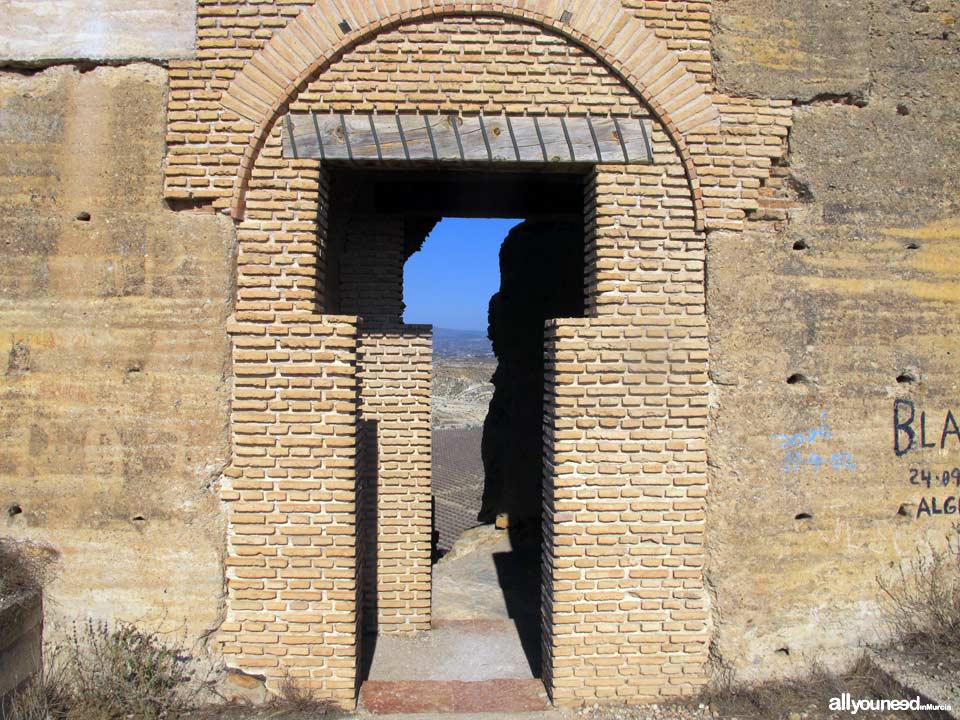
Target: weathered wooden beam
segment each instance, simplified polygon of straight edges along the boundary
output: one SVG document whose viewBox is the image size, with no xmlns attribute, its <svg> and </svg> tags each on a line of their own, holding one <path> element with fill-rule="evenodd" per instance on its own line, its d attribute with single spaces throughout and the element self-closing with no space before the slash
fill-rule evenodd
<svg viewBox="0 0 960 720">
<path fill-rule="evenodd" d="M 300 159 L 371 161 L 408 161 L 595 164 L 653 163 L 650 119 L 589 116 L 472 116 L 409 114 L 388 115 L 291 113 L 284 117 L 283 152 L 285 158 Z"/>
</svg>

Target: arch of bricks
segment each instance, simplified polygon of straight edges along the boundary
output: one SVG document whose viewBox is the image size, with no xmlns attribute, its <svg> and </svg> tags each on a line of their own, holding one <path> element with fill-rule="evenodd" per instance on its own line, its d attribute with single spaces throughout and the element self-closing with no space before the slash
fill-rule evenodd
<svg viewBox="0 0 960 720">
<path fill-rule="evenodd" d="M 658 37 L 618 3 L 607 0 L 516 0 L 511 3 L 489 1 L 466 3 L 449 0 L 396 0 L 372 3 L 361 0 L 344 0 L 308 7 L 260 49 L 233 80 L 221 98 L 222 106 L 258 124 L 243 157 L 231 206 L 232 216 L 241 219 L 252 162 L 276 121 L 306 82 L 348 49 L 374 35 L 395 26 L 420 19 L 453 15 L 490 15 L 534 23 L 570 39 L 593 53 L 641 97 L 661 124 L 681 157 L 693 199 L 696 228 L 704 229 L 704 209 L 697 168 L 685 139 L 688 133 L 702 133 L 716 126 L 720 114 L 707 91 Z"/>
<path fill-rule="evenodd" d="M 497 71 L 514 62 L 538 68 L 521 83 L 558 100 L 545 111 L 561 113 L 574 103 L 589 111 L 644 117 L 672 102 L 653 122 L 654 165 L 596 165 L 588 179 L 585 199 L 586 318 L 551 320 L 546 332 L 543 608 L 544 682 L 555 703 L 645 701 L 692 693 L 705 682 L 711 616 L 703 568 L 708 403 L 704 217 L 712 231 L 737 233 L 772 179 L 773 162 L 783 157 L 791 119 L 790 101 L 733 98 L 712 93 L 709 73 L 671 52 L 655 66 L 675 69 L 645 82 L 658 107 L 623 79 L 627 65 L 598 59 L 571 27 L 610 27 L 612 35 L 594 41 L 633 48 L 623 28 L 643 29 L 604 2 L 584 2 L 561 24 L 561 6 L 554 1 L 424 5 L 401 0 L 351 4 L 207 0 L 200 5 L 197 60 L 171 62 L 166 195 L 233 210 L 238 240 L 235 315 L 228 328 L 232 341 L 231 465 L 225 470 L 220 494 L 227 508 L 227 614 L 217 636 L 229 665 L 267 678 L 274 687 L 287 676 L 347 705 L 356 698 L 362 625 L 388 632 L 412 632 L 430 627 L 430 328 L 402 324 L 403 218 L 331 211 L 331 172 L 318 161 L 284 159 L 278 113 L 341 110 L 356 106 L 393 113 L 399 101 L 360 87 L 381 42 L 418 44 L 435 24 L 440 35 L 488 34 Z M 265 52 L 299 22 L 333 30 L 343 20 L 367 34 L 340 38 L 317 71 L 290 67 L 290 81 L 257 84 L 276 91 L 259 105 L 243 102 L 241 76 L 257 79 Z M 402 104 L 436 111 L 425 86 L 448 100 L 468 82 L 485 88 L 481 94 L 448 102 L 465 114 L 494 111 L 528 101 L 511 86 L 490 91 L 461 58 L 446 59 L 458 71 L 436 83 L 417 83 L 417 67 L 376 67 L 388 85 L 412 87 Z M 317 50 L 300 29 L 286 39 L 304 59 Z M 709 22 L 686 19 L 683 27 L 701 41 L 709 38 Z M 691 157 L 695 157 L 702 187 L 691 187 Z M 359 5 L 380 7 L 386 20 L 376 20 Z M 640 40 L 651 52 L 661 52 L 665 41 Z M 546 63 L 537 59 L 544 46 L 559 54 Z M 678 95 L 669 88 L 697 84 Z"/>
</svg>

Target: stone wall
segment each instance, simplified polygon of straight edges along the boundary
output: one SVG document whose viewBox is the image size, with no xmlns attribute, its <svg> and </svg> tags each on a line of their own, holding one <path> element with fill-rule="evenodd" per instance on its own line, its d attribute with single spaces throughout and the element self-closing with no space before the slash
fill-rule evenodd
<svg viewBox="0 0 960 720">
<path fill-rule="evenodd" d="M 954 159 L 960 154 L 960 122 L 956 119 L 960 2 L 780 2 L 773 0 L 730 0 L 715 7 L 718 86 L 729 93 L 771 95 L 789 101 L 794 122 L 787 155 L 780 159 L 743 236 L 712 233 L 707 247 L 712 379 L 708 569 L 714 597 L 717 651 L 746 678 L 801 672 L 814 662 L 840 664 L 852 658 L 860 644 L 882 638 L 875 576 L 890 573 L 917 550 L 942 545 L 957 516 L 926 514 L 921 503 L 936 498 L 939 509 L 958 492 L 955 478 L 943 488 L 942 473 L 960 465 L 960 437 L 943 431 L 948 411 L 958 412 L 957 342 L 960 320 L 956 243 L 960 240 Z M 916 403 L 915 440 L 924 411 L 927 444 L 896 456 L 893 405 L 898 397 Z M 936 472 L 938 487 L 912 484 L 913 469 Z"/>
<path fill-rule="evenodd" d="M 227 429 L 230 368 L 225 322 L 234 301 L 234 233 L 230 220 L 210 213 L 172 212 L 161 193 L 168 73 L 152 65 L 80 71 L 61 66 L 33 74 L 0 72 L 0 342 L 4 355 L 0 370 L 0 532 L 50 543 L 62 554 L 62 571 L 49 589 L 48 618 L 54 632 L 61 620 L 87 615 L 186 628 L 196 638 L 216 625 L 223 603 L 222 528 L 216 486 L 230 454 Z"/>
<path fill-rule="evenodd" d="M 13 693 L 40 670 L 42 658 L 43 622 L 43 608 L 41 599 L 39 595 L 31 598 L 0 604 L 0 714 L 4 713 L 7 706 L 5 702 Z"/>
<path fill-rule="evenodd" d="M 52 0 L 48 2 L 37 2 L 33 0 L 4 0 L 2 7 L 5 24 L 0 33 L 0 63 L 14 63 L 22 65 L 42 65 L 60 61 L 128 61 L 134 59 L 152 59 L 191 58 L 195 52 L 196 0 L 99 0 L 95 3 L 85 0 Z"/>
<path fill-rule="evenodd" d="M 143 65 L 0 72 L 0 339 L 8 353 L 0 384 L 0 492 L 6 532 L 52 543 L 65 559 L 49 613 L 184 622 L 196 638 L 228 616 L 218 637 L 232 664 L 278 681 L 286 672 L 346 703 L 355 695 L 359 589 L 365 565 L 378 568 L 377 583 L 407 583 L 412 594 L 388 609 L 397 625 L 424 626 L 430 597 L 423 551 L 430 433 L 421 434 L 430 343 L 423 329 L 363 327 L 363 315 L 396 323 L 402 312 L 400 231 L 390 230 L 372 296 L 381 304 L 364 312 L 348 290 L 354 268 L 339 263 L 327 172 L 316 161 L 283 159 L 278 118 L 293 111 L 605 113 L 654 119 L 655 164 L 595 168 L 586 191 L 586 318 L 551 325 L 549 340 L 544 598 L 547 685 L 558 703 L 646 699 L 694 692 L 706 679 L 707 644 L 743 677 L 797 673 L 814 661 L 840 663 L 879 632 L 875 576 L 948 533 L 957 488 L 925 485 L 960 465 L 956 372 L 958 207 L 953 167 L 959 151 L 957 0 L 794 2 L 775 0 L 579 2 L 519 0 L 509 3 L 344 2 L 197 0 L 195 58 L 177 33 L 146 33 L 136 14 L 110 15 L 109 47 L 51 33 L 57 51 L 34 45 L 37 3 L 13 3 L 19 30 L 3 41 L 0 63 L 43 64 L 66 54 L 83 60 L 182 57 L 165 68 Z M 362 517 L 405 517 L 411 540 L 371 539 L 357 530 L 358 478 L 377 470 L 376 491 L 415 488 Z M 176 19 L 194 7 L 186 2 L 151 7 Z M 384 401 L 408 398 L 395 428 Z M 386 552 L 372 565 L 362 545 Z"/>
</svg>

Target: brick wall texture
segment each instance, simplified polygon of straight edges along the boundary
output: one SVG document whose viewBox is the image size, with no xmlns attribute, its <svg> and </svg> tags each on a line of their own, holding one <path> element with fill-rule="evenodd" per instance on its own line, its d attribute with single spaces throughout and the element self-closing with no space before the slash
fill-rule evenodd
<svg viewBox="0 0 960 720">
<path fill-rule="evenodd" d="M 704 228 L 738 232 L 763 201 L 776 213 L 774 165 L 784 154 L 791 118 L 790 102 L 727 97 L 713 91 L 710 67 L 710 2 L 629 1 L 576 3 L 569 17 L 551 0 L 467 4 L 394 0 L 311 3 L 286 0 L 199 0 L 197 59 L 171 62 L 166 192 L 169 199 L 210 203 L 238 222 L 237 300 L 234 325 L 233 459 L 222 488 L 230 508 L 228 573 L 229 615 L 220 635 L 231 664 L 277 681 L 287 672 L 332 698 L 349 702 L 355 694 L 358 625 L 400 632 L 430 627 L 430 330 L 402 325 L 403 219 L 382 217 L 350 217 L 343 249 L 331 254 L 328 174 L 317 161 L 282 158 L 280 117 L 293 111 L 585 114 L 652 117 L 655 164 L 595 167 L 586 181 L 586 318 L 552 323 L 547 340 L 543 589 L 545 681 L 554 702 L 641 701 L 695 693 L 705 681 L 711 616 L 703 574 L 708 398 Z M 324 287 L 336 275 L 337 293 Z"/>
</svg>

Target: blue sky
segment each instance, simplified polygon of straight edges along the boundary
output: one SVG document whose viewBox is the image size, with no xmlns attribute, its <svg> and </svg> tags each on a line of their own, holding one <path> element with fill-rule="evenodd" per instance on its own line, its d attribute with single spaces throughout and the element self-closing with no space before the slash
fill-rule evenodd
<svg viewBox="0 0 960 720">
<path fill-rule="evenodd" d="M 499 249 L 510 229 L 522 221 L 518 219 L 488 219 L 444 218 L 427 238 L 421 250 L 410 257 L 404 268 L 404 299 L 406 306 L 404 322 L 416 324 L 431 324 L 437 327 L 465 330 L 486 330 L 488 299 L 499 289 Z"/>
</svg>

